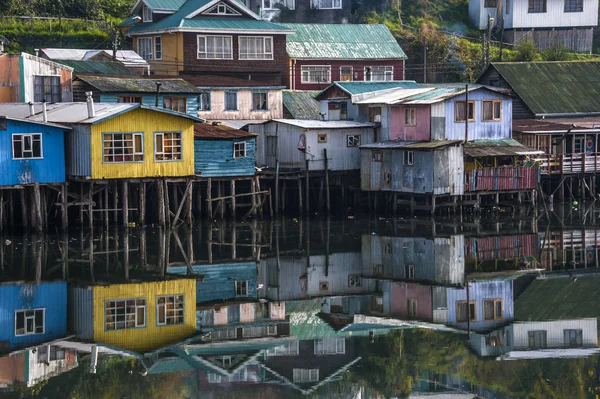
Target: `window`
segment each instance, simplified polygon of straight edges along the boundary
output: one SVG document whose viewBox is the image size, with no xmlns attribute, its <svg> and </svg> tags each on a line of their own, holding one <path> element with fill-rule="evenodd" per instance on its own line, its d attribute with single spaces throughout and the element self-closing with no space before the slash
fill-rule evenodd
<svg viewBox="0 0 600 399">
<path fill-rule="evenodd" d="M 456 305 L 456 318 L 458 323 L 466 322 L 469 321 L 469 315 L 470 317 L 470 321 L 474 321 L 477 319 L 476 314 L 476 305 L 474 301 L 467 302 L 465 301 L 459 301 Z"/>
<path fill-rule="evenodd" d="M 409 280 L 414 280 L 415 278 L 415 265 L 413 264 L 407 264 L 406 267 L 406 278 Z"/>
<path fill-rule="evenodd" d="M 167 109 L 178 112 L 185 113 L 187 112 L 186 99 L 185 97 L 164 97 L 163 104 L 164 102 L 164 108 Z"/>
<path fill-rule="evenodd" d="M 393 66 L 377 66 L 375 67 L 365 67 L 364 76 L 365 81 L 393 81 Z"/>
<path fill-rule="evenodd" d="M 161 60 L 162 58 L 162 40 L 161 36 L 156 36 L 154 39 L 154 59 L 157 60 Z"/>
<path fill-rule="evenodd" d="M 146 38 L 138 38 L 138 52 L 141 57 L 145 60 L 151 60 L 153 59 L 152 48 L 152 38 L 148 37 Z"/>
<path fill-rule="evenodd" d="M 118 98 L 118 102 L 121 103 L 137 103 L 142 104 L 142 97 L 140 96 L 119 96 Z"/>
<path fill-rule="evenodd" d="M 576 137 L 574 140 L 574 153 L 581 153 L 585 152 L 585 141 L 583 137 Z"/>
<path fill-rule="evenodd" d="M 140 162 L 144 160 L 143 149 L 143 133 L 105 133 L 103 136 L 103 163 L 109 163 L 132 162 Z"/>
<path fill-rule="evenodd" d="M 227 329 L 223 329 L 211 331 L 210 336 L 211 340 L 227 340 L 236 339 L 237 337 L 237 328 L 229 328 Z"/>
<path fill-rule="evenodd" d="M 347 147 L 359 147 L 361 144 L 361 136 L 359 135 L 348 135 L 346 136 L 347 140 Z"/>
<path fill-rule="evenodd" d="M 262 9 L 265 10 L 275 10 L 283 8 L 287 8 L 287 9 L 291 10 L 295 9 L 295 1 L 293 0 L 263 0 L 262 3 Z"/>
<path fill-rule="evenodd" d="M 345 354 L 345 338 L 341 337 L 335 338 L 314 339 L 314 355 L 328 355 Z"/>
<path fill-rule="evenodd" d="M 528 345 L 529 349 L 545 349 L 547 346 L 547 332 L 544 330 L 536 330 L 532 331 L 528 331 Z"/>
<path fill-rule="evenodd" d="M 248 282 L 246 281 L 235 281 L 235 295 L 238 296 L 248 296 Z"/>
<path fill-rule="evenodd" d="M 319 382 L 319 369 L 303 369 L 293 368 L 293 383 L 300 383 Z"/>
<path fill-rule="evenodd" d="M 485 0 L 484 5 L 485 8 L 496 8 L 497 6 L 497 0 Z"/>
<path fill-rule="evenodd" d="M 499 320 L 503 319 L 503 299 L 490 299 L 483 301 L 484 313 L 484 321 L 493 320 Z"/>
<path fill-rule="evenodd" d="M 210 92 L 203 92 L 199 94 L 198 103 L 198 107 L 199 111 L 210 111 L 211 109 L 211 96 Z"/>
<path fill-rule="evenodd" d="M 347 102 L 341 102 L 340 105 L 340 120 L 346 120 L 348 119 L 348 115 Z"/>
<path fill-rule="evenodd" d="M 501 117 L 502 101 L 498 100 L 492 101 L 482 101 L 483 113 L 483 121 L 500 121 Z"/>
<path fill-rule="evenodd" d="M 268 110 L 268 93 L 252 93 L 252 109 L 256 111 L 257 110 Z"/>
<path fill-rule="evenodd" d="M 342 0 L 313 0 L 313 2 L 314 8 L 321 9 L 341 9 L 342 7 Z"/>
<path fill-rule="evenodd" d="M 581 347 L 583 346 L 582 337 L 582 329 L 565 329 L 564 331 L 563 329 L 564 337 L 564 342 L 565 346 L 570 347 Z"/>
<path fill-rule="evenodd" d="M 43 334 L 45 331 L 45 309 L 29 309 L 27 310 L 19 310 L 15 311 L 15 335 L 17 336 L 39 334 Z"/>
<path fill-rule="evenodd" d="M 35 88 L 34 99 L 35 102 L 41 102 L 45 101 L 51 103 L 61 102 L 61 91 L 60 76 L 34 76 L 34 84 Z"/>
<path fill-rule="evenodd" d="M 214 363 L 220 367 L 223 368 L 230 368 L 232 364 L 232 356 L 218 356 L 213 359 Z"/>
<path fill-rule="evenodd" d="M 273 60 L 273 37 L 251 37 L 243 36 L 239 38 L 239 60 Z"/>
<path fill-rule="evenodd" d="M 362 280 L 360 276 L 358 275 L 349 275 L 348 278 L 348 287 L 361 287 L 362 285 Z"/>
<path fill-rule="evenodd" d="M 234 146 L 233 158 L 245 158 L 246 156 L 246 142 L 236 142 L 235 141 Z"/>
<path fill-rule="evenodd" d="M 65 358 L 65 352 L 64 348 L 58 347 L 54 345 L 45 345 L 37 348 L 38 359 L 38 363 L 43 364 L 41 363 L 46 363 L 51 361 L 64 360 Z M 50 350 L 50 354 L 48 354 L 48 347 Z"/>
<path fill-rule="evenodd" d="M 329 285 L 330 284 L 326 281 L 323 281 L 319 282 L 319 290 L 322 291 L 328 291 Z"/>
<path fill-rule="evenodd" d="M 204 14 L 215 15 L 241 15 L 239 12 L 234 9 L 223 3 L 218 3 L 218 4 L 214 6 L 205 12 L 204 13 Z"/>
<path fill-rule="evenodd" d="M 233 50 L 232 47 L 232 36 L 207 36 L 197 35 L 197 59 L 232 59 Z"/>
<path fill-rule="evenodd" d="M 207 374 L 209 383 L 221 383 L 221 375 L 218 374 L 213 372 L 208 372 Z"/>
<path fill-rule="evenodd" d="M 564 11 L 565 12 L 583 12 L 583 0 L 565 0 Z"/>
<path fill-rule="evenodd" d="M 227 320 L 228 324 L 239 323 L 240 321 L 240 305 L 231 305 L 227 307 Z"/>
<path fill-rule="evenodd" d="M 416 109 L 414 108 L 408 108 L 406 109 L 405 110 L 405 125 L 408 126 L 416 126 Z"/>
<path fill-rule="evenodd" d="M 353 67 L 340 67 L 340 80 L 343 81 L 352 81 L 353 79 Z"/>
<path fill-rule="evenodd" d="M 528 13 L 545 13 L 547 9 L 547 0 L 528 0 Z"/>
<path fill-rule="evenodd" d="M 142 9 L 142 21 L 145 22 L 152 22 L 153 20 L 152 9 L 144 5 Z"/>
<path fill-rule="evenodd" d="M 255 320 L 260 319 L 269 319 L 270 317 L 270 304 L 268 303 L 256 303 L 255 306 Z"/>
<path fill-rule="evenodd" d="M 331 66 L 301 66 L 301 83 L 331 83 Z"/>
<path fill-rule="evenodd" d="M 465 101 L 455 101 L 455 122 L 465 122 Z M 475 101 L 469 101 L 468 106 L 468 121 L 475 121 Z"/>
<path fill-rule="evenodd" d="M 320 144 L 327 143 L 327 134 L 318 134 L 317 137 L 317 142 Z"/>
<path fill-rule="evenodd" d="M 171 295 L 169 296 L 163 296 L 157 297 L 157 325 L 175 325 L 184 323 L 184 295 Z"/>
<path fill-rule="evenodd" d="M 372 158 L 372 162 L 382 162 L 383 158 L 382 153 L 379 151 L 373 151 L 371 152 Z"/>
<path fill-rule="evenodd" d="M 252 326 L 250 327 L 246 327 L 242 328 L 242 337 L 246 338 L 257 337 L 264 337 L 267 333 L 267 326 Z"/>
<path fill-rule="evenodd" d="M 105 302 L 105 330 L 109 331 L 145 327 L 146 307 L 146 300 L 142 298 L 136 298 L 134 299 L 125 299 Z"/>
<path fill-rule="evenodd" d="M 292 340 L 294 341 L 289 341 L 282 345 L 272 348 L 267 349 L 266 353 L 268 357 L 277 356 L 297 356 L 299 353 L 299 340 Z"/>
<path fill-rule="evenodd" d="M 172 132 L 170 133 L 155 133 L 155 161 L 173 161 L 182 159 L 182 136 L 180 132 Z"/>
<path fill-rule="evenodd" d="M 408 166 L 412 166 L 414 163 L 414 155 L 413 151 L 404 151 L 403 154 L 403 165 Z"/>
<path fill-rule="evenodd" d="M 271 336 L 277 335 L 277 325 L 270 325 L 268 326 L 267 327 L 267 335 L 273 335 Z"/>
<path fill-rule="evenodd" d="M 43 157 L 42 144 L 42 134 L 35 133 L 31 134 L 12 134 L 13 152 L 13 159 L 39 159 Z"/>
<path fill-rule="evenodd" d="M 407 313 L 408 317 L 417 317 L 418 311 L 418 302 L 416 298 L 409 298 L 407 301 Z"/>
<path fill-rule="evenodd" d="M 225 92 L 224 96 L 225 96 L 224 102 L 225 106 L 225 111 L 236 111 L 238 110 L 237 97 L 237 92 Z"/>
</svg>

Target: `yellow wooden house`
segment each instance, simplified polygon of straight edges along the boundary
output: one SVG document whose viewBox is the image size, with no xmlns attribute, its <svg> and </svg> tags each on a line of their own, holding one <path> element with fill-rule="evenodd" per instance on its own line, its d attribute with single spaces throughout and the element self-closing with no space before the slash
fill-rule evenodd
<svg viewBox="0 0 600 399">
<path fill-rule="evenodd" d="M 193 336 L 196 332 L 196 280 L 186 278 L 161 281 L 70 287 L 68 302 L 69 328 L 78 338 L 137 352 L 144 352 L 159 349 Z"/>
</svg>

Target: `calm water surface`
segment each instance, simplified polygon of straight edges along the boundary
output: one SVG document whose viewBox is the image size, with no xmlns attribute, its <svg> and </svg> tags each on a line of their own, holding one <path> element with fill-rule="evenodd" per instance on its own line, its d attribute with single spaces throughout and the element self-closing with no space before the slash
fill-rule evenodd
<svg viewBox="0 0 600 399">
<path fill-rule="evenodd" d="M 45 236 L 4 235 L 0 244 L 0 350 L 0 397 L 81 398 L 258 398 L 299 397 L 352 398 L 416 397 L 443 398 L 593 398 L 600 394 L 600 364 L 597 321 L 600 314 L 600 227 L 594 207 L 555 209 L 543 210 L 540 218 L 501 213 L 459 221 L 451 219 L 375 219 L 359 216 L 334 220 L 319 219 L 200 224 L 168 230 L 151 226 L 74 232 Z M 123 302 L 107 297 L 88 308 L 77 308 L 83 293 L 121 286 Z M 154 284 L 192 280 L 189 292 L 162 292 L 155 300 Z M 40 305 L 35 299 L 49 283 L 62 287 L 65 299 L 58 294 Z M 130 340 L 131 331 L 142 334 Z M 44 308 L 44 319 L 35 311 Z"/>
</svg>

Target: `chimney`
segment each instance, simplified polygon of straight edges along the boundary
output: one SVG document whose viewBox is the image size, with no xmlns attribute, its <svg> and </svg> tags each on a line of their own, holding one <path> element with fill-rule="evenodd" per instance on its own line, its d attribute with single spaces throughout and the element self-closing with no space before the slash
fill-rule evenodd
<svg viewBox="0 0 600 399">
<path fill-rule="evenodd" d="M 35 114 L 35 110 L 33 102 L 30 102 L 28 103 L 29 107 L 29 116 L 34 116 Z"/>
<path fill-rule="evenodd" d="M 7 41 L 5 37 L 4 36 L 0 36 L 0 54 L 4 53 L 4 46 Z"/>
<path fill-rule="evenodd" d="M 98 361 L 98 349 L 97 345 L 93 345 L 91 349 L 90 359 L 89 372 L 92 374 L 96 374 L 97 367 Z"/>
<path fill-rule="evenodd" d="M 44 100 L 42 103 L 43 123 L 44 122 L 48 122 L 47 111 L 46 101 Z"/>
<path fill-rule="evenodd" d="M 92 98 L 93 93 L 91 91 L 84 94 L 86 94 L 86 98 L 88 114 L 88 118 L 92 118 L 95 117 L 95 113 L 93 97 Z"/>
</svg>

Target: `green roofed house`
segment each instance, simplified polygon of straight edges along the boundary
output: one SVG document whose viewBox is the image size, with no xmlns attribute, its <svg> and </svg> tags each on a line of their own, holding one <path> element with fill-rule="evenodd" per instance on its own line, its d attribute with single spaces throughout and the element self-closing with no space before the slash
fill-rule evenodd
<svg viewBox="0 0 600 399">
<path fill-rule="evenodd" d="M 283 117 L 286 119 L 295 119 L 316 120 L 321 119 L 319 111 L 319 103 L 314 97 L 320 92 L 316 91 L 302 91 L 284 90 L 282 94 L 283 100 Z"/>
<path fill-rule="evenodd" d="M 386 26 L 382 24 L 280 24 L 295 33 L 288 37 L 286 46 L 290 69 L 288 87 L 294 90 L 322 90 L 334 81 L 391 81 L 404 79 L 404 64 L 407 56 Z"/>
</svg>

